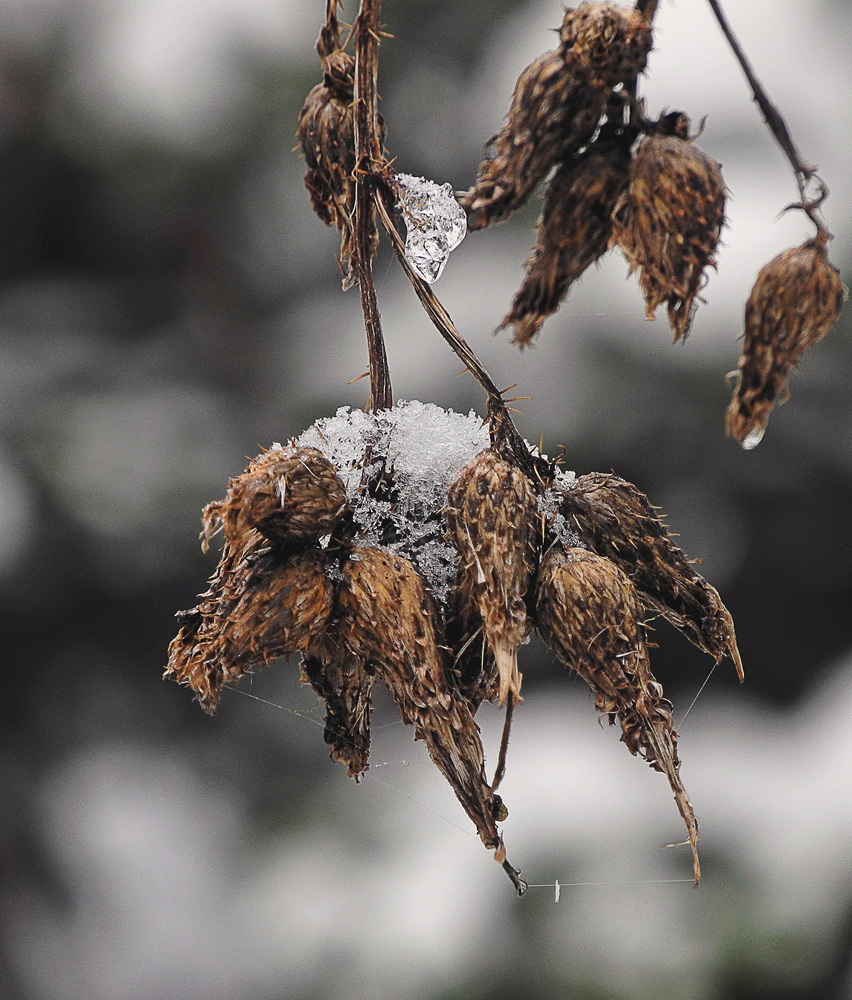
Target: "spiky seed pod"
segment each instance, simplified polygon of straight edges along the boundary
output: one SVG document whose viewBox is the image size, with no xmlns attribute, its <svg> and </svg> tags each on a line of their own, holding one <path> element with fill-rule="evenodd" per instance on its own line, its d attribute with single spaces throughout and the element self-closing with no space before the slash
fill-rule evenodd
<svg viewBox="0 0 852 1000">
<path fill-rule="evenodd" d="M 521 681 L 517 660 L 517 648 L 531 630 L 524 601 L 532 577 L 535 560 L 535 531 L 536 497 L 527 477 L 492 449 L 486 449 L 469 462 L 449 488 L 445 512 L 452 539 L 461 557 L 458 586 L 459 614 L 465 617 L 475 608 L 481 618 L 486 638 L 497 668 L 499 701 L 502 706 L 510 691 L 519 700 Z"/>
<path fill-rule="evenodd" d="M 479 731 L 464 698 L 450 686 L 444 670 L 442 638 L 436 608 L 413 564 L 407 560 L 375 548 L 354 548 L 343 567 L 338 599 L 341 635 L 354 653 L 389 687 L 405 721 L 415 726 L 415 739 L 424 740 L 431 758 L 450 784 L 486 846 L 500 852 L 503 846 L 494 820 L 500 809 L 489 787 L 484 770 L 484 756 Z"/>
<path fill-rule="evenodd" d="M 572 155 L 591 139 L 606 105 L 607 91 L 578 82 L 558 52 L 552 51 L 543 54 L 524 70 L 516 83 L 506 124 L 489 142 L 489 154 L 480 166 L 475 186 L 460 199 L 468 215 L 468 229 L 479 229 L 503 220 L 525 203 L 536 186 L 557 162 Z"/>
<path fill-rule="evenodd" d="M 748 448 L 754 447 L 762 438 L 773 406 L 788 398 L 787 379 L 806 350 L 818 342 L 836 321 L 843 304 L 844 288 L 837 270 L 828 260 L 826 249 L 827 236 L 822 233 L 800 246 L 783 251 L 760 271 L 745 308 L 745 327 L 743 353 L 739 363 L 739 377 L 726 417 L 726 433 Z"/>
<path fill-rule="evenodd" d="M 659 305 L 667 304 L 669 322 L 677 340 L 688 335 L 698 293 L 705 282 L 705 268 L 715 266 L 714 257 L 725 216 L 725 188 L 719 165 L 691 142 L 676 135 L 654 134 L 643 139 L 631 166 L 629 185 L 617 202 L 612 217 L 611 245 L 618 245 L 628 261 L 631 273 L 638 269 L 640 286 L 646 301 L 646 317 L 652 320 Z"/>
<path fill-rule="evenodd" d="M 532 255 L 526 264 L 526 276 L 500 329 L 511 325 L 514 329 L 514 342 L 523 347 L 531 343 L 547 317 L 554 314 L 575 281 L 608 250 L 611 231 L 611 213 L 627 182 L 630 158 L 622 143 L 596 143 L 563 164 L 548 186 L 542 215 L 537 226 L 538 240 Z"/>
<path fill-rule="evenodd" d="M 678 772 L 677 735 L 672 727 L 671 704 L 663 698 L 662 688 L 650 672 L 640 604 L 633 584 L 613 562 L 583 548 L 563 549 L 558 543 L 549 550 L 540 566 L 535 610 L 541 633 L 554 653 L 585 680 L 595 695 L 597 710 L 621 722 L 622 740 L 633 754 L 640 754 L 655 769 L 666 774 L 685 824 L 692 849 L 695 881 L 701 879 L 697 852 L 698 826 Z"/>
<path fill-rule="evenodd" d="M 326 701 L 325 742 L 331 747 L 330 758 L 347 766 L 349 775 L 357 781 L 368 766 L 370 743 L 371 691 L 373 679 L 366 669 L 362 660 L 353 654 L 337 633 L 333 631 L 319 637 L 310 643 L 303 652 L 302 667 L 305 677 L 320 697 Z"/>
<path fill-rule="evenodd" d="M 326 225 L 334 225 L 341 233 L 341 266 L 344 290 L 356 281 L 355 241 L 354 228 L 355 182 L 352 174 L 355 166 L 354 83 L 354 59 L 345 52 L 337 50 L 321 56 L 324 80 L 311 90 L 300 113 L 296 133 L 308 168 L 304 180 L 315 212 Z M 378 244 L 378 230 L 373 222 L 371 229 L 370 255 L 374 254 Z M 384 121 L 379 117 L 380 142 L 384 143 Z"/>
<path fill-rule="evenodd" d="M 325 573 L 323 555 L 315 550 L 285 558 L 269 548 L 254 544 L 236 560 L 221 564 L 208 591 L 194 611 L 182 613 L 182 628 L 170 646 L 167 673 L 192 687 L 209 711 L 215 708 L 223 685 L 240 677 L 253 666 L 262 666 L 271 660 L 300 650 L 325 629 L 333 607 L 333 588 Z"/>
<path fill-rule="evenodd" d="M 345 488 L 331 462 L 315 448 L 278 446 L 266 451 L 251 462 L 243 474 L 230 480 L 225 498 L 206 507 L 203 514 L 205 544 L 221 525 L 227 546 L 237 552 L 252 538 L 255 530 L 281 549 L 302 549 L 335 530 L 347 508 Z"/>
<path fill-rule="evenodd" d="M 579 78 L 596 86 L 612 88 L 643 72 L 652 46 L 652 25 L 641 11 L 616 6 L 610 3 L 589 2 L 585 0 L 575 9 L 568 9 L 560 29 L 560 53 Z"/>
<path fill-rule="evenodd" d="M 644 606 L 659 612 L 697 646 L 718 660 L 728 651 L 733 659 L 739 678 L 744 679 L 732 618 L 715 589 L 693 569 L 682 550 L 675 545 L 647 497 L 634 485 L 612 474 L 591 473 L 578 478 L 573 486 L 563 493 L 561 512 L 580 538 L 598 554 L 609 558 L 625 572 L 637 589 Z"/>
</svg>

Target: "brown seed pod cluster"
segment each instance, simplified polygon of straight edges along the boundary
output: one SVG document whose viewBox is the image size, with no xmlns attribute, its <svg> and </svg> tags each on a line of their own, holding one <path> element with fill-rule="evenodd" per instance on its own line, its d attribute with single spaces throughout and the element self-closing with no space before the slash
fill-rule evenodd
<svg viewBox="0 0 852 1000">
<path fill-rule="evenodd" d="M 287 447 L 273 446 L 230 483 L 226 497 L 204 511 L 204 545 L 220 527 L 223 541 L 219 566 L 196 608 L 179 616 L 181 629 L 170 647 L 167 674 L 191 687 L 208 710 L 216 707 L 223 685 L 277 657 L 302 652 L 302 676 L 326 703 L 325 738 L 332 756 L 357 780 L 369 766 L 371 685 L 381 681 L 453 790 L 482 838 L 522 893 L 525 885 L 508 862 L 498 826 L 508 815 L 496 791 L 505 761 L 503 748 L 495 779 L 489 784 L 475 712 L 483 700 L 506 702 L 509 710 L 520 700 L 519 644 L 537 627 L 555 654 L 590 685 L 599 712 L 620 723 L 623 743 L 667 776 L 687 828 L 698 880 L 697 825 L 678 773 L 677 736 L 671 725 L 671 707 L 650 670 L 644 626 L 646 608 L 665 614 L 699 646 L 718 658 L 727 649 L 740 665 L 731 620 L 714 589 L 695 573 L 637 488 L 613 476 L 551 474 L 533 483 L 472 413 L 467 418 L 412 401 L 374 414 L 347 410 L 320 421 Z"/>
<path fill-rule="evenodd" d="M 826 249 L 828 235 L 821 231 L 818 236 L 798 247 L 785 250 L 761 270 L 746 304 L 744 341 L 737 383 L 726 416 L 726 433 L 747 448 L 754 448 L 763 437 L 772 408 L 788 398 L 787 380 L 805 352 L 822 338 L 836 321 L 842 307 L 845 291 L 836 268 L 829 262 Z"/>
<path fill-rule="evenodd" d="M 515 86 L 505 126 L 488 142 L 489 154 L 481 164 L 475 186 L 461 198 L 470 229 L 480 229 L 503 220 L 525 203 L 534 189 L 556 164 L 567 162 L 593 139 L 615 88 L 622 86 L 643 70 L 652 39 L 650 22 L 643 14 L 608 3 L 591 3 L 586 0 L 576 10 L 568 9 L 560 29 L 560 48 L 542 55 L 523 71 Z"/>
<path fill-rule="evenodd" d="M 691 325 L 697 296 L 705 281 L 705 269 L 715 265 L 715 255 L 725 217 L 725 188 L 719 165 L 690 140 L 679 133 L 684 116 L 676 113 L 665 118 L 675 122 L 675 134 L 652 134 L 642 140 L 630 169 L 629 183 L 613 210 L 611 244 L 620 247 L 632 271 L 638 270 L 640 286 L 645 297 L 647 318 L 652 320 L 658 306 L 665 303 L 675 341 L 686 337 Z"/>
<path fill-rule="evenodd" d="M 355 185 L 353 174 L 355 163 L 354 83 L 355 63 L 353 57 L 341 50 L 335 11 L 332 3 L 329 14 L 329 22 L 321 31 L 316 47 L 322 63 L 323 81 L 311 90 L 299 115 L 297 131 L 300 147 L 308 168 L 304 180 L 315 214 L 328 225 L 334 225 L 341 233 L 340 264 L 344 291 L 356 282 L 354 221 Z M 378 231 L 374 220 L 371 227 L 371 256 L 375 253 L 378 243 Z M 380 117 L 381 142 L 384 142 L 384 124 Z"/>
</svg>

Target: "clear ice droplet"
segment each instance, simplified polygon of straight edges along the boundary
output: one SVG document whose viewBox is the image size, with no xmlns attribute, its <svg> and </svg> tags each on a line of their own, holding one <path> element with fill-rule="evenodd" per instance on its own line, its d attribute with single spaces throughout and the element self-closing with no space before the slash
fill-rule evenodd
<svg viewBox="0 0 852 1000">
<path fill-rule="evenodd" d="M 765 435 L 766 424 L 750 431 L 742 441 L 741 445 L 744 450 L 751 450 L 757 447 Z"/>
<path fill-rule="evenodd" d="M 400 173 L 395 176 L 396 191 L 407 230 L 405 255 L 412 267 L 425 281 L 432 283 L 440 276 L 449 253 L 460 244 L 467 232 L 466 214 L 456 200 L 451 183 L 440 185 L 426 178 Z"/>
</svg>

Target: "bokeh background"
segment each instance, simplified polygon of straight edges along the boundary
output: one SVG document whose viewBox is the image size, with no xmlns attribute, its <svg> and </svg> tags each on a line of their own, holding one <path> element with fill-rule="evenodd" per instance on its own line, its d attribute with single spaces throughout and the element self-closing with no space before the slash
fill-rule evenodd
<svg viewBox="0 0 852 1000">
<path fill-rule="evenodd" d="M 852 341 L 849 312 L 803 363 L 761 446 L 748 454 L 723 436 L 727 373 L 737 365 L 743 305 L 759 266 L 811 234 L 800 213 L 780 214 L 797 188 L 703 2 L 663 0 L 644 90 L 650 113 L 678 107 L 706 125 L 699 143 L 722 163 L 731 194 L 725 242 L 688 342 L 673 346 L 665 318 L 646 323 L 638 291 L 617 252 L 586 277 L 531 349 L 520 354 L 496 328 L 520 282 L 538 206 L 462 243 L 435 289 L 498 383 L 518 383 L 521 431 L 578 472 L 614 470 L 648 492 L 734 614 L 748 681 L 740 688 L 726 660 L 683 719 L 713 665 L 668 626 L 657 626 L 654 666 L 676 706 L 685 781 L 701 822 L 704 882 L 692 889 L 687 849 L 659 850 L 684 834 L 667 786 L 597 723 L 590 694 L 534 644 L 524 649 L 525 703 L 517 714 L 504 790 L 508 855 L 534 887 L 519 901 L 387 697 L 377 698 L 373 767 L 358 787 L 327 760 L 316 697 L 297 682 L 297 663 L 277 663 L 228 694 L 212 720 L 161 673 L 177 610 L 192 605 L 214 563 L 198 551 L 199 512 L 260 447 L 296 434 L 342 405 L 364 406 L 366 355 L 356 292 L 340 292 L 335 235 L 312 216 L 294 143 L 296 113 L 320 74 L 313 46 L 324 11 L 320 0 L 8 0 L 0 11 L 0 607 L 0 996 L 14 1000 L 335 1000 L 488 998 L 852 998 Z M 517 73 L 553 41 L 563 8 L 550 0 L 386 0 L 379 80 L 390 148 L 402 170 L 469 187 L 485 141 L 500 126 Z M 849 285 L 852 248 L 851 8 L 846 0 L 727 0 L 731 21 L 807 159 L 818 162 L 832 193 L 826 205 L 833 259 Z M 481 411 L 483 396 L 430 326 L 386 249 L 375 271 L 396 395 Z M 483 734 L 493 761 L 501 718 L 483 710 Z"/>
</svg>

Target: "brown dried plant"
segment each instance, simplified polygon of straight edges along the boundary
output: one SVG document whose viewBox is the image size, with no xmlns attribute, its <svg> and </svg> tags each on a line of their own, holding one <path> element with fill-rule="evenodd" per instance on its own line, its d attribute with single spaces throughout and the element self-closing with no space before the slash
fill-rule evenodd
<svg viewBox="0 0 852 1000">
<path fill-rule="evenodd" d="M 624 745 L 666 775 L 687 830 L 696 884 L 700 876 L 697 823 L 682 782 L 671 706 L 650 669 L 647 615 L 662 615 L 717 661 L 728 654 L 744 678 L 732 618 L 715 589 L 695 571 L 642 491 L 614 474 L 568 475 L 521 439 L 508 404 L 413 263 L 396 225 L 397 200 L 416 178 L 398 182 L 384 149 L 384 127 L 376 107 L 380 0 L 362 0 L 353 29 L 354 58 L 340 44 L 335 0 L 329 0 L 317 47 L 324 75 L 301 111 L 298 134 L 308 168 L 306 183 L 317 215 L 340 229 L 344 287 L 358 283 L 369 353 L 370 396 L 367 408 L 319 421 L 298 439 L 260 454 L 203 513 L 203 547 L 221 533 L 220 563 L 194 609 L 178 614 L 179 631 L 169 648 L 168 675 L 192 689 L 206 710 L 216 709 L 223 686 L 279 657 L 301 653 L 301 677 L 326 704 L 325 737 L 332 757 L 357 781 L 369 767 L 372 685 L 383 683 L 520 895 L 527 887 L 508 861 L 499 824 L 509 815 L 497 791 L 506 769 L 509 726 L 522 689 L 517 649 L 536 628 L 555 655 L 589 684 L 599 713 L 620 724 Z M 529 344 L 585 269 L 616 243 L 639 273 L 649 315 L 665 302 L 676 339 L 684 338 L 724 220 L 724 188 L 717 164 L 691 142 L 686 116 L 678 111 L 648 122 L 635 92 L 651 46 L 655 0 L 638 0 L 634 9 L 587 0 L 564 14 L 558 49 L 539 57 L 519 78 L 506 124 L 494 138 L 474 187 L 460 199 L 471 229 L 506 219 L 552 171 L 537 241 L 523 285 L 505 319 L 520 346 Z M 840 283 L 825 254 L 827 234 L 816 216 L 821 198 L 806 203 L 804 185 L 812 177 L 730 36 L 771 128 L 798 172 L 804 211 L 819 225 L 816 239 L 781 256 L 762 272 L 747 311 L 746 347 L 729 428 L 740 439 L 761 426 L 802 351 L 826 332 L 840 310 Z M 421 403 L 394 404 L 372 272 L 379 219 L 420 302 L 437 330 L 487 394 L 484 425 Z M 475 715 L 484 700 L 506 705 L 505 725 L 492 781 Z M 434 232 L 417 216 L 419 251 L 446 254 L 457 219 L 443 216 Z M 709 1 L 729 36 L 716 0 Z"/>
</svg>

